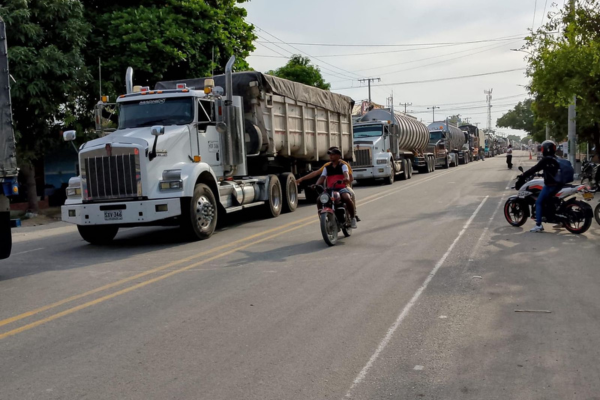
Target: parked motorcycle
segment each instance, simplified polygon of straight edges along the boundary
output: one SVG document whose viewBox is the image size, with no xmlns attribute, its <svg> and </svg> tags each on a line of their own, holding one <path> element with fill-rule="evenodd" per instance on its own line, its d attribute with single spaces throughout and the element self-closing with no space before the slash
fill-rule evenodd
<svg viewBox="0 0 600 400">
<path fill-rule="evenodd" d="M 581 174 L 581 184 L 588 186 L 594 190 L 598 189 L 598 174 L 599 171 L 598 164 L 590 161 L 584 161 L 582 165 Z"/>
<path fill-rule="evenodd" d="M 557 195 L 550 201 L 545 202 L 543 217 L 543 222 L 550 223 L 562 223 L 569 232 L 576 234 L 582 234 L 590 228 L 593 214 L 591 206 L 587 203 L 577 199 L 575 195 L 582 195 L 584 200 L 591 201 L 595 195 L 584 185 L 565 185 Z M 536 208 L 536 201 L 544 185 L 544 180 L 537 177 L 526 179 L 519 175 L 514 188 L 519 191 L 517 195 L 511 196 L 505 204 L 504 209 L 505 217 L 509 224 L 516 227 L 523 226 L 529 217 L 535 218 Z M 517 168 L 523 173 L 523 167 Z"/>
<path fill-rule="evenodd" d="M 341 230 L 346 238 L 352 235 L 351 218 L 338 190 L 332 188 L 328 188 L 324 186 L 314 186 L 314 187 L 318 194 L 318 204 L 321 231 L 324 240 L 329 246 L 333 246 L 337 243 L 339 233 Z M 340 180 L 335 184 L 341 184 L 344 182 Z"/>
</svg>

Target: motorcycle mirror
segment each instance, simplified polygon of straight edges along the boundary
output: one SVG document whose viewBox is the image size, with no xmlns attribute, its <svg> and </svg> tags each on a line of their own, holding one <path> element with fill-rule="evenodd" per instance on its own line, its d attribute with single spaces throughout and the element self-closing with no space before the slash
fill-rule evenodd
<svg viewBox="0 0 600 400">
<path fill-rule="evenodd" d="M 524 167 L 520 166 L 517 168 L 522 172 L 524 172 L 523 168 Z"/>
</svg>

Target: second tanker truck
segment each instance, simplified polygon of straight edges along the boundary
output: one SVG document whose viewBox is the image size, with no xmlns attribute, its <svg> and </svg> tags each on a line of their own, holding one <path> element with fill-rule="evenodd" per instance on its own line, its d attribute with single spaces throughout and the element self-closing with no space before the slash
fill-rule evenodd
<svg viewBox="0 0 600 400">
<path fill-rule="evenodd" d="M 434 122 L 428 126 L 430 136 L 429 145 L 430 151 L 435 153 L 436 165 L 446 168 L 450 166 L 457 166 L 460 164 L 465 164 L 469 162 L 469 158 L 468 141 L 463 131 L 449 122 Z"/>
<path fill-rule="evenodd" d="M 414 168 L 424 173 L 434 171 L 434 161 L 433 154 L 425 152 L 429 139 L 429 133 L 426 126 L 414 118 L 404 114 L 394 113 L 386 109 L 374 109 L 363 116 L 354 125 L 354 152 L 355 160 L 352 164 L 354 177 L 358 182 L 373 179 L 383 179 L 386 184 L 392 184 L 398 175 L 403 179 L 410 179 Z"/>
</svg>

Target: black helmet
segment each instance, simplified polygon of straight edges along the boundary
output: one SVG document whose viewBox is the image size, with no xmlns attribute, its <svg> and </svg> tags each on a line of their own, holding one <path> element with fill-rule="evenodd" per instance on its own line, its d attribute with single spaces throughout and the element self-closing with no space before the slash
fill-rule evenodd
<svg viewBox="0 0 600 400">
<path fill-rule="evenodd" d="M 555 156 L 557 147 L 556 146 L 555 142 L 554 142 L 550 140 L 547 140 L 542 143 L 542 153 L 544 157 L 549 156 Z"/>
</svg>

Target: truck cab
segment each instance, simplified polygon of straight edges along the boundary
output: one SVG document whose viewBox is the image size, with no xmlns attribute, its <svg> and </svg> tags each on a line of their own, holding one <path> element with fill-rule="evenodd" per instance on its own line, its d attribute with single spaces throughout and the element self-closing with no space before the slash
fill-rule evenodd
<svg viewBox="0 0 600 400">
<path fill-rule="evenodd" d="M 355 161 L 353 164 L 353 171 L 354 177 L 357 181 L 373 179 L 383 179 L 389 183 L 393 182 L 398 169 L 402 169 L 396 166 L 389 150 L 392 148 L 390 129 L 391 125 L 390 121 L 372 121 L 370 122 L 360 123 L 354 124 L 353 128 Z"/>
<path fill-rule="evenodd" d="M 207 78 L 204 88 L 191 88 L 179 83 L 175 89 L 152 90 L 148 87 L 133 87 L 132 72 L 127 72 L 127 93 L 118 97 L 118 129 L 106 136 L 85 143 L 79 148 L 80 176 L 70 179 L 65 206 L 62 207 L 62 220 L 77 225 L 81 236 L 91 244 L 105 244 L 114 238 L 120 227 L 155 225 L 179 225 L 188 237 L 193 240 L 209 238 L 214 232 L 219 215 L 257 206 L 265 216 L 276 217 L 283 209 L 281 177 L 270 174 L 249 177 L 247 158 L 257 153 L 257 135 L 248 135 L 244 125 L 243 102 L 241 96 L 234 96 L 231 89 L 223 97 L 223 90 Z M 228 85 L 231 88 L 232 57 L 227 67 Z M 74 131 L 64 133 L 65 140 L 72 141 L 76 136 Z M 295 186 L 286 181 L 285 191 L 296 190 Z M 295 204 L 287 204 L 288 211 L 295 210 Z"/>
</svg>

